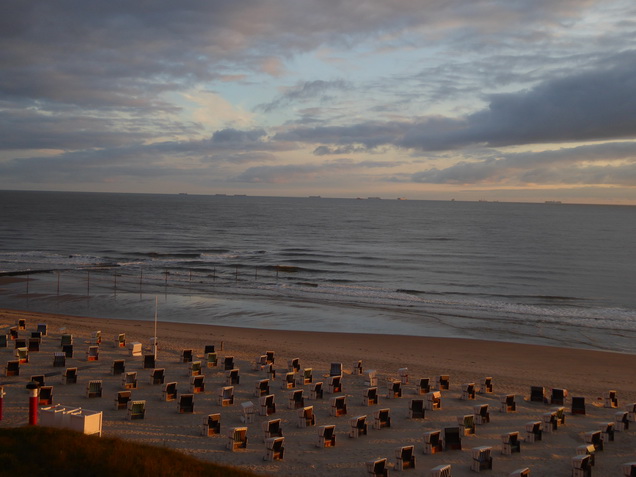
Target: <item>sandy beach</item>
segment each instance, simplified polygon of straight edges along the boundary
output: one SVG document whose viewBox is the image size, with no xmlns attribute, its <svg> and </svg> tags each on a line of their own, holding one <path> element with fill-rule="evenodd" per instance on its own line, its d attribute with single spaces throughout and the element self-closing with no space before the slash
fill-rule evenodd
<svg viewBox="0 0 636 477">
<path fill-rule="evenodd" d="M 25 386 L 33 375 L 45 375 L 46 385 L 53 385 L 53 403 L 103 412 L 103 434 L 177 449 L 199 458 L 261 472 L 288 476 L 367 475 L 365 462 L 386 457 L 392 473 L 397 447 L 415 445 L 416 467 L 412 475 L 430 475 L 431 468 L 450 463 L 453 476 L 471 475 L 472 449 L 481 446 L 492 446 L 493 469 L 485 472 L 490 475 L 506 476 L 517 469 L 529 467 L 533 476 L 571 476 L 571 459 L 585 442 L 585 432 L 600 430 L 630 403 L 636 402 L 636 389 L 632 370 L 636 368 L 636 355 L 473 340 L 382 335 L 275 331 L 159 322 L 157 368 L 165 368 L 165 382 L 177 382 L 180 395 L 190 393 L 189 363 L 182 362 L 181 351 L 192 348 L 196 360 L 202 359 L 205 391 L 194 395 L 194 414 L 179 414 L 176 401 L 162 401 L 162 386 L 149 383 L 151 369 L 144 369 L 142 357 L 130 357 L 128 348 L 114 347 L 115 336 L 125 333 L 127 343 L 140 342 L 149 355 L 154 328 L 153 322 L 66 316 L 0 309 L 0 330 L 5 334 L 21 318 L 26 320 L 26 330 L 19 330 L 19 337 L 28 337 L 40 322 L 49 326 L 39 351 L 29 353 L 29 362 L 20 366 L 20 375 L 0 378 L 5 391 L 3 428 L 28 424 L 28 396 Z M 458 417 L 471 414 L 477 404 L 489 405 L 490 422 L 475 426 L 475 434 L 462 437 L 461 450 L 446 450 L 433 454 L 424 454 L 424 433 L 458 425 Z M 616 432 L 614 440 L 605 442 L 604 449 L 596 452 L 593 475 L 620 476 L 623 463 L 636 461 L 636 422 L 631 422 L 628 431 Z M 569 390 L 564 405 L 566 422 L 552 433 L 543 432 L 541 441 L 527 442 L 526 423 L 541 420 L 556 405 L 530 401 L 531 386 L 544 387 L 549 399 L 552 388 Z M 126 410 L 114 410 L 114 398 L 122 390 L 121 376 L 114 376 L 110 370 L 115 359 L 125 359 L 126 371 L 137 371 L 139 384 L 132 392 L 134 400 L 146 400 L 146 417 L 142 420 L 128 420 Z M 416 390 L 421 378 L 429 378 L 434 390 L 436 376 L 449 375 L 451 388 L 441 391 L 441 410 L 427 410 L 425 419 L 408 417 L 411 399 L 427 399 Z M 270 393 L 275 396 L 276 412 L 268 416 L 259 415 L 259 398 L 255 396 L 256 383 L 270 376 L 254 364 L 267 351 L 274 351 L 276 378 L 270 381 Z M 262 422 L 281 418 L 285 451 L 283 460 L 271 462 L 262 460 L 266 453 Z M 324 399 L 311 399 L 312 384 L 296 384 L 292 390 L 283 386 L 289 360 L 298 358 L 301 369 L 313 368 L 313 382 L 324 382 Z M 66 359 L 66 367 L 78 367 L 78 384 L 61 385 L 62 369 L 52 367 L 53 353 L 60 351 L 61 334 L 73 334 L 74 356 Z M 233 355 L 235 367 L 240 370 L 240 382 L 234 385 L 234 404 L 223 407 L 218 402 L 218 390 L 227 384 L 223 358 Z M 313 406 L 316 427 L 298 427 L 297 409 L 289 409 L 289 396 L 293 390 L 303 390 L 304 406 Z M 247 426 L 248 448 L 233 453 L 225 449 L 229 428 Z M 369 369 L 377 370 L 379 404 L 369 406 L 362 404 Z M 474 400 L 461 398 L 464 383 L 475 383 L 477 391 L 484 377 L 492 377 L 493 393 L 476 393 Z M 519 431 L 522 452 L 502 455 L 502 434 Z M 317 448 L 319 426 L 323 425 L 335 425 L 336 446 L 327 448 Z M 330 394 L 328 387 L 331 363 L 343 363 L 342 391 Z M 203 437 L 200 425 L 209 414 L 221 413 L 221 433 Z M 368 433 L 355 438 L 350 437 L 350 418 L 367 415 Z M 87 361 L 86 353 L 94 331 L 102 331 L 98 361 Z M 400 379 L 399 368 L 407 368 L 408 382 L 401 383 L 401 397 L 388 398 L 388 384 Z M 374 428 L 374 413 L 380 409 L 390 409 L 391 427 Z M 86 398 L 86 386 L 89 380 L 103 380 L 103 397 Z M 500 413 L 500 395 L 515 394 L 516 412 Z M 331 397 L 344 396 L 347 406 L 346 415 L 332 416 Z M 208 368 L 205 364 L 204 346 L 214 344 L 220 365 Z M 241 402 L 254 402 L 256 413 L 252 422 L 243 423 Z M 571 415 L 572 397 L 585 397 L 586 415 Z M 14 358 L 14 346 L 11 340 L 6 348 L 0 348 L 2 366 Z M 605 407 L 604 395 L 610 390 L 616 391 L 618 408 Z M 361 360 L 363 374 L 354 374 L 354 364 Z"/>
</svg>

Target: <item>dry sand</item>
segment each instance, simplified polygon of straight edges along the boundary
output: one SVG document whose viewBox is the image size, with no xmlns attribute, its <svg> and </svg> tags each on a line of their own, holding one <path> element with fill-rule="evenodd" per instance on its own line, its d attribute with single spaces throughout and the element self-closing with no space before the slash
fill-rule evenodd
<svg viewBox="0 0 636 477">
<path fill-rule="evenodd" d="M 636 355 L 459 339 L 277 331 L 167 323 L 158 323 L 159 346 L 157 367 L 166 368 L 166 382 L 177 381 L 180 394 L 189 392 L 188 364 L 181 362 L 181 350 L 190 349 L 203 358 L 204 345 L 215 344 L 220 367 L 204 369 L 206 392 L 195 395 L 194 414 L 178 414 L 176 402 L 162 402 L 162 386 L 149 384 L 150 369 L 143 369 L 143 358 L 128 356 L 128 350 L 112 345 L 116 334 L 125 332 L 127 342 L 140 341 L 149 353 L 153 322 L 64 316 L 0 309 L 0 329 L 4 333 L 21 318 L 27 319 L 27 329 L 19 334 L 28 337 L 40 322 L 49 325 L 40 351 L 31 353 L 29 363 L 21 365 L 20 377 L 0 377 L 5 393 L 3 427 L 21 426 L 28 423 L 28 397 L 25 386 L 32 375 L 47 374 L 46 385 L 54 385 L 54 403 L 103 412 L 103 434 L 176 449 L 200 458 L 264 473 L 290 476 L 367 475 L 365 462 L 387 456 L 390 468 L 395 464 L 395 448 L 414 444 L 417 468 L 406 473 L 429 476 L 432 467 L 451 463 L 453 477 L 471 475 L 471 448 L 492 445 L 493 469 L 486 474 L 505 477 L 518 468 L 530 467 L 532 476 L 571 476 L 571 461 L 586 432 L 600 430 L 607 422 L 614 422 L 616 412 L 636 401 Z M 313 406 L 318 425 L 336 424 L 336 447 L 317 448 L 318 427 L 297 428 L 297 411 L 288 409 L 289 390 L 281 387 L 289 359 L 299 358 L 301 368 L 313 368 L 314 381 L 323 381 L 326 388 L 331 362 L 341 362 L 344 368 L 343 393 L 347 401 L 347 416 L 331 417 L 330 397 L 327 388 L 323 400 L 309 398 L 309 385 L 296 387 L 304 390 L 305 406 Z M 568 388 L 570 398 L 565 401 L 566 421 L 555 433 L 545 434 L 540 442 L 523 442 L 520 453 L 501 455 L 501 434 L 517 430 L 525 440 L 525 423 L 540 420 L 554 405 L 529 401 L 530 386 L 545 386 L 548 396 L 551 388 Z M 449 450 L 431 455 L 424 454 L 423 433 L 457 425 L 457 417 L 472 413 L 475 404 L 489 404 L 491 423 L 476 426 L 476 434 L 462 438 L 462 450 Z M 636 460 L 636 423 L 632 422 L 629 431 L 619 432 L 596 456 L 594 476 L 621 476 L 621 464 Z M 124 410 L 114 411 L 114 399 L 121 386 L 121 377 L 110 374 L 113 359 L 126 359 L 126 371 L 138 371 L 139 387 L 133 391 L 133 399 L 147 401 L 145 420 L 128 421 Z M 441 374 L 450 375 L 450 389 L 442 392 L 442 410 L 427 411 L 426 419 L 408 419 L 409 402 L 417 398 L 415 384 L 423 377 L 434 379 Z M 270 350 L 275 352 L 276 379 L 269 384 L 278 409 L 269 417 L 258 415 L 258 397 L 254 397 L 255 383 L 267 375 L 253 368 L 258 357 Z M 60 338 L 63 333 L 74 334 L 75 354 L 65 365 L 80 367 L 78 385 L 61 385 L 61 368 L 52 367 L 53 353 L 60 350 Z M 285 440 L 284 460 L 264 462 L 265 448 L 262 421 L 281 418 Z M 234 356 L 236 367 L 240 369 L 240 384 L 235 386 L 234 406 L 219 406 L 216 395 L 227 379 L 220 361 L 226 356 Z M 362 359 L 363 370 L 377 369 L 380 406 L 364 406 L 362 400 L 366 376 L 352 374 L 353 364 Z M 493 376 L 494 393 L 477 395 L 475 400 L 462 400 L 462 383 L 479 382 L 486 376 Z M 228 428 L 247 425 L 248 449 L 232 453 L 226 450 Z M 408 368 L 409 384 L 403 385 L 402 398 L 387 399 L 387 380 L 398 379 L 398 368 Z M 221 413 L 221 434 L 209 437 L 201 436 L 201 422 L 210 413 Z M 349 438 L 349 418 L 367 414 L 368 434 L 357 438 Z M 88 362 L 85 355 L 93 331 L 102 331 L 99 361 Z M 373 429 L 373 414 L 380 408 L 389 408 L 392 419 L 390 428 Z M 104 397 L 91 399 L 85 396 L 86 382 L 96 379 L 104 381 Z M 504 394 L 516 394 L 517 412 L 501 414 L 499 396 Z M 252 401 L 257 409 L 255 421 L 245 424 L 241 421 L 241 402 Z M 585 397 L 587 410 L 586 416 L 569 414 L 572 396 Z M 618 409 L 604 407 L 603 394 L 609 390 L 616 390 L 619 401 Z M 0 349 L 2 366 L 14 356 L 13 344 Z"/>
</svg>

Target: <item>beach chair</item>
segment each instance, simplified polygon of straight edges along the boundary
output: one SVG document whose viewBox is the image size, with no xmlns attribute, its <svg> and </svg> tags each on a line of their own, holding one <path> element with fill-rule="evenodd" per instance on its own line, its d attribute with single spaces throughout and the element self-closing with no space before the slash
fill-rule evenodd
<svg viewBox="0 0 636 477">
<path fill-rule="evenodd" d="M 188 363 L 192 362 L 193 358 L 193 349 L 183 349 L 181 352 L 181 357 L 180 359 L 182 363 Z"/>
<path fill-rule="evenodd" d="M 60 346 L 63 347 L 69 345 L 73 345 L 74 343 L 73 335 L 65 333 L 61 335 L 60 342 Z"/>
<path fill-rule="evenodd" d="M 204 348 L 204 355 L 206 355 L 209 353 L 215 353 L 215 345 L 205 345 Z M 222 346 L 221 349 L 222 351 Z"/>
<path fill-rule="evenodd" d="M 553 407 L 551 411 L 556 413 L 556 417 L 557 425 L 560 426 L 565 424 L 565 412 L 564 407 Z"/>
<path fill-rule="evenodd" d="M 5 376 L 8 377 L 15 376 L 19 376 L 20 370 L 20 361 L 18 360 L 14 360 L 12 361 L 7 361 L 7 363 L 5 367 Z"/>
<path fill-rule="evenodd" d="M 254 370 L 256 371 L 260 371 L 264 370 L 268 366 L 267 359 L 267 355 L 260 355 L 255 361 L 254 366 Z"/>
<path fill-rule="evenodd" d="M 551 404 L 561 405 L 560 406 L 564 405 L 566 399 L 568 395 L 568 390 L 566 389 L 554 388 L 551 390 L 550 403 Z"/>
<path fill-rule="evenodd" d="M 342 363 L 331 363 L 329 376 L 331 377 L 338 376 L 342 376 L 343 374 L 343 368 Z"/>
<path fill-rule="evenodd" d="M 240 381 L 239 369 L 235 368 L 230 370 L 226 370 L 226 385 L 228 386 L 232 386 L 237 385 L 241 382 Z"/>
<path fill-rule="evenodd" d="M 416 461 L 415 454 L 415 447 L 412 445 L 408 445 L 406 446 L 402 446 L 395 449 L 395 455 L 396 459 L 395 470 L 397 471 L 401 471 L 409 469 L 414 469 Z"/>
<path fill-rule="evenodd" d="M 426 400 L 426 410 L 438 410 L 442 409 L 442 403 L 441 392 L 437 391 L 433 391 L 425 394 Z"/>
<path fill-rule="evenodd" d="M 405 385 L 409 384 L 409 377 L 408 368 L 404 367 L 398 369 L 398 375 L 400 379 L 401 385 Z"/>
<path fill-rule="evenodd" d="M 585 444 L 585 445 L 578 446 L 576 449 L 576 455 L 589 455 L 590 457 L 590 466 L 594 466 L 595 462 L 595 458 L 596 450 L 593 445 L 589 445 Z"/>
<path fill-rule="evenodd" d="M 431 392 L 430 378 L 420 378 L 417 384 L 417 386 L 415 392 L 418 395 L 424 395 L 430 392 Z"/>
<path fill-rule="evenodd" d="M 7 348 L 9 339 L 7 334 L 0 334 L 0 348 Z"/>
<path fill-rule="evenodd" d="M 205 376 L 201 375 L 197 376 L 190 376 L 190 393 L 194 394 L 205 393 Z"/>
<path fill-rule="evenodd" d="M 541 441 L 542 437 L 542 421 L 531 421 L 525 424 L 525 428 L 526 432 L 526 436 L 525 441 L 531 443 Z"/>
<path fill-rule="evenodd" d="M 457 423 L 461 426 L 462 435 L 465 436 L 475 435 L 476 431 L 476 428 L 473 413 L 468 415 L 460 416 L 457 417 Z"/>
<path fill-rule="evenodd" d="M 27 348 L 29 352 L 39 352 L 40 350 L 41 339 L 39 338 L 33 338 L 33 337 L 28 339 Z"/>
<path fill-rule="evenodd" d="M 510 455 L 513 453 L 520 452 L 521 447 L 519 437 L 519 432 L 515 431 L 516 432 L 511 432 L 501 435 L 502 443 L 502 448 L 501 453 L 505 455 Z"/>
<path fill-rule="evenodd" d="M 137 372 L 125 372 L 121 374 L 122 378 L 122 388 L 125 389 L 137 389 Z"/>
<path fill-rule="evenodd" d="M 129 356 L 134 357 L 142 357 L 143 355 L 143 347 L 142 343 L 138 342 L 133 342 L 128 344 Z"/>
<path fill-rule="evenodd" d="M 113 361 L 111 369 L 111 374 L 114 375 L 120 375 L 124 373 L 125 371 L 125 360 L 122 359 L 113 360 Z"/>
<path fill-rule="evenodd" d="M 62 346 L 62 351 L 68 359 L 69 358 L 73 358 L 74 354 L 74 345 L 70 344 L 71 345 L 66 345 Z"/>
<path fill-rule="evenodd" d="M 307 406 L 297 410 L 298 423 L 298 427 L 302 428 L 316 425 L 316 419 L 313 410 L 313 406 Z"/>
<path fill-rule="evenodd" d="M 234 361 L 234 357 L 232 356 L 225 356 L 224 359 L 224 370 L 226 371 L 230 370 L 235 369 Z"/>
<path fill-rule="evenodd" d="M 228 434 L 228 441 L 226 447 L 229 450 L 233 452 L 239 450 L 247 448 L 247 427 L 234 427 L 229 429 Z"/>
<path fill-rule="evenodd" d="M 127 416 L 128 420 L 137 420 L 146 418 L 145 417 L 146 400 L 130 400 L 128 403 L 128 411 Z"/>
<path fill-rule="evenodd" d="M 601 435 L 603 442 L 613 442 L 615 437 L 615 422 L 608 422 L 601 426 Z"/>
<path fill-rule="evenodd" d="M 39 390 L 38 401 L 39 406 L 49 406 L 53 404 L 53 386 L 40 386 Z"/>
<path fill-rule="evenodd" d="M 490 422 L 489 405 L 487 404 L 480 404 L 473 407 L 473 412 L 476 424 L 481 425 L 485 424 Z"/>
<path fill-rule="evenodd" d="M 45 382 L 45 375 L 32 375 L 30 379 L 30 381 L 36 384 L 37 384 L 38 388 L 39 388 L 46 385 Z"/>
<path fill-rule="evenodd" d="M 631 422 L 636 422 L 636 403 L 631 403 L 627 405 L 626 405 L 625 409 L 628 413 L 628 420 Z"/>
<path fill-rule="evenodd" d="M 86 398 L 102 398 L 102 392 L 103 384 L 102 380 L 91 380 L 87 383 L 86 390 Z"/>
<path fill-rule="evenodd" d="M 301 371 L 300 370 L 299 358 L 295 358 L 288 360 L 288 371 L 293 373 L 297 373 Z"/>
<path fill-rule="evenodd" d="M 218 404 L 224 407 L 227 406 L 233 405 L 234 401 L 234 386 L 226 386 L 219 389 L 218 395 Z"/>
<path fill-rule="evenodd" d="M 449 375 L 441 375 L 436 378 L 436 386 L 437 390 L 441 391 L 444 390 L 448 390 L 450 386 L 450 379 Z"/>
<path fill-rule="evenodd" d="M 335 425 L 324 425 L 318 427 L 318 438 L 316 446 L 320 448 L 330 447 L 334 447 L 336 443 L 335 429 Z"/>
<path fill-rule="evenodd" d="M 493 391 L 493 378 L 491 377 L 486 377 L 484 378 L 483 378 L 480 384 L 479 393 L 481 394 L 492 393 Z"/>
<path fill-rule="evenodd" d="M 265 369 L 268 379 L 273 380 L 276 378 L 276 371 L 273 365 L 274 364 L 268 364 Z"/>
<path fill-rule="evenodd" d="M 371 370 L 367 370 L 364 384 L 369 387 L 377 387 L 378 385 L 378 380 L 376 370 L 370 369 Z"/>
<path fill-rule="evenodd" d="M 364 390 L 363 389 L 362 405 L 366 406 L 379 405 L 379 398 L 377 390 L 377 387 L 371 387 Z"/>
<path fill-rule="evenodd" d="M 517 469 L 509 474 L 509 477 L 530 477 L 530 468 L 524 467 L 526 468 L 523 468 Z"/>
<path fill-rule="evenodd" d="M 156 366 L 156 362 L 155 355 L 153 354 L 145 354 L 147 355 L 143 355 L 143 369 L 154 369 Z"/>
<path fill-rule="evenodd" d="M 216 353 L 212 352 L 205 354 L 206 360 L 206 367 L 208 368 L 217 367 L 218 363 L 218 358 Z"/>
<path fill-rule="evenodd" d="M 20 364 L 25 364 L 29 362 L 29 355 L 28 348 L 24 347 L 20 347 L 15 350 L 15 357 L 19 359 L 18 360 Z"/>
<path fill-rule="evenodd" d="M 400 380 L 393 380 L 387 383 L 388 390 L 387 391 L 387 399 L 394 399 L 401 398 L 402 394 L 402 384 Z"/>
<path fill-rule="evenodd" d="M 475 398 L 475 383 L 466 383 L 462 385 L 462 394 L 461 399 L 464 400 L 474 400 Z"/>
<path fill-rule="evenodd" d="M 389 408 L 384 408 L 374 412 L 374 426 L 373 424 L 374 429 L 379 430 L 386 427 L 391 427 L 391 423 L 390 410 Z"/>
<path fill-rule="evenodd" d="M 202 374 L 202 372 L 201 361 L 194 361 L 189 364 L 188 369 L 187 376 L 191 377 L 194 376 L 198 376 Z"/>
<path fill-rule="evenodd" d="M 267 364 L 269 364 L 273 365 L 275 362 L 275 352 L 273 351 L 266 351 L 267 360 Z"/>
<path fill-rule="evenodd" d="M 70 367 L 65 370 L 65 371 L 62 376 L 62 384 L 68 385 L 71 384 L 75 384 L 77 383 L 78 371 L 77 367 Z"/>
<path fill-rule="evenodd" d="M 408 417 L 412 419 L 425 419 L 425 403 L 423 399 L 411 399 L 409 404 Z"/>
<path fill-rule="evenodd" d="M 27 342 L 26 338 L 16 338 L 14 341 L 14 349 L 25 348 L 27 348 Z"/>
<path fill-rule="evenodd" d="M 177 389 L 177 382 L 170 382 L 165 384 L 162 393 L 162 400 L 167 402 L 176 400 L 178 392 Z"/>
<path fill-rule="evenodd" d="M 318 382 L 314 383 L 312 388 L 310 391 L 310 398 L 314 400 L 321 399 L 323 399 L 323 383 L 321 382 Z"/>
<path fill-rule="evenodd" d="M 543 425 L 543 429 L 546 433 L 550 434 L 557 431 L 558 427 L 556 412 L 552 411 L 553 412 L 544 413 L 542 416 Z"/>
<path fill-rule="evenodd" d="M 124 333 L 120 333 L 115 336 L 114 342 L 114 346 L 117 348 L 125 348 L 126 346 L 126 338 Z"/>
<path fill-rule="evenodd" d="M 431 469 L 430 477 L 452 477 L 451 470 L 452 472 L 452 468 L 450 464 L 443 464 L 435 467 Z"/>
<path fill-rule="evenodd" d="M 626 411 L 618 411 L 614 416 L 615 427 L 618 432 L 626 432 L 629 428 L 629 413 Z"/>
<path fill-rule="evenodd" d="M 299 390 L 294 390 L 289 393 L 288 406 L 289 409 L 296 409 L 304 407 L 304 401 L 303 390 L 301 389 Z"/>
<path fill-rule="evenodd" d="M 357 360 L 359 361 L 354 362 L 352 368 L 352 375 L 362 375 L 363 373 L 363 371 L 362 360 Z"/>
<path fill-rule="evenodd" d="M 284 437 L 277 437 L 275 438 L 269 438 L 265 440 L 266 454 L 264 457 L 264 460 L 269 461 L 279 460 L 283 460 L 284 452 Z"/>
<path fill-rule="evenodd" d="M 604 447 L 602 437 L 602 433 L 599 429 L 598 431 L 589 431 L 584 434 L 584 439 L 586 443 L 594 446 L 596 451 L 602 451 Z"/>
<path fill-rule="evenodd" d="M 347 414 L 346 396 L 341 396 L 332 397 L 330 400 L 331 409 L 330 410 L 330 415 L 336 417 L 342 416 Z"/>
<path fill-rule="evenodd" d="M 45 323 L 39 323 L 37 326 L 37 332 L 39 332 L 40 333 L 42 337 L 47 336 L 48 332 L 48 325 Z"/>
<path fill-rule="evenodd" d="M 95 331 L 94 331 L 91 336 L 91 343 L 95 345 L 100 345 L 102 340 L 102 332 L 99 330 Z"/>
<path fill-rule="evenodd" d="M 571 408 L 571 413 L 574 415 L 586 415 L 585 398 L 583 397 L 572 397 Z"/>
<path fill-rule="evenodd" d="M 636 477 L 636 462 L 629 462 L 631 463 L 626 463 L 621 465 L 622 475 L 624 477 Z"/>
<path fill-rule="evenodd" d="M 368 431 L 368 426 L 366 422 L 367 416 L 363 415 L 364 416 L 358 416 L 350 419 L 350 427 L 349 438 L 357 438 L 363 435 L 367 435 Z"/>
<path fill-rule="evenodd" d="M 371 475 L 375 477 L 385 477 L 389 475 L 389 471 L 387 465 L 387 458 L 380 458 L 370 461 L 366 462 L 367 474 Z"/>
<path fill-rule="evenodd" d="M 329 377 L 328 386 L 328 392 L 332 394 L 339 393 L 343 392 L 342 382 L 342 378 L 341 374 L 336 376 L 331 376 Z"/>
<path fill-rule="evenodd" d="M 286 373 L 284 378 L 282 381 L 281 385 L 281 389 L 291 389 L 295 388 L 296 383 L 295 382 L 295 375 L 293 372 L 290 372 Z"/>
<path fill-rule="evenodd" d="M 131 399 L 132 394 L 131 391 L 118 391 L 116 397 L 114 401 L 114 406 L 115 410 L 120 410 L 127 409 L 128 403 Z"/>
<path fill-rule="evenodd" d="M 282 423 L 282 419 L 274 419 L 272 420 L 262 421 L 261 425 L 264 435 L 264 439 L 275 437 L 283 437 Z"/>
<path fill-rule="evenodd" d="M 154 368 L 150 375 L 149 383 L 152 385 L 159 385 L 164 384 L 165 378 L 165 368 Z"/>
<path fill-rule="evenodd" d="M 254 397 L 258 397 L 270 394 L 269 379 L 260 379 L 262 380 L 258 380 L 255 384 L 255 388 Z"/>
<path fill-rule="evenodd" d="M 18 326 L 9 328 L 9 338 L 12 342 L 13 341 L 19 338 L 17 337 L 19 336 L 17 327 Z"/>
<path fill-rule="evenodd" d="M 587 455 L 577 455 L 572 458 L 571 462 L 572 472 L 572 477 L 591 477 L 592 471 L 591 456 Z"/>
<path fill-rule="evenodd" d="M 254 422 L 255 414 L 256 410 L 254 405 L 252 401 L 246 401 L 241 403 L 241 414 L 240 418 L 242 423 L 250 423 Z"/>
<path fill-rule="evenodd" d="M 20 330 L 26 330 L 26 319 L 23 319 L 21 318 L 16 321 L 16 325 L 19 331 Z"/>
<path fill-rule="evenodd" d="M 515 394 L 508 394 L 500 396 L 500 411 L 503 413 L 516 412 Z"/>
<path fill-rule="evenodd" d="M 604 407 L 607 408 L 617 408 L 618 406 L 618 400 L 616 391 L 612 390 L 609 391 L 605 393 L 604 394 Z"/>
<path fill-rule="evenodd" d="M 203 419 L 202 428 L 202 435 L 207 437 L 220 434 L 220 422 L 221 416 L 218 412 L 213 414 L 210 414 Z"/>
<path fill-rule="evenodd" d="M 185 413 L 190 414 L 194 413 L 194 394 L 181 394 L 178 399 L 177 405 L 177 409 L 178 413 L 183 414 Z"/>
<path fill-rule="evenodd" d="M 472 457 L 471 470 L 478 473 L 484 470 L 492 470 L 492 447 L 488 446 L 482 446 L 476 447 L 471 449 Z"/>
<path fill-rule="evenodd" d="M 300 385 L 307 385 L 312 383 L 313 381 L 313 369 L 311 368 L 304 368 L 303 372 L 298 375 L 297 378 L 297 384 Z"/>
<path fill-rule="evenodd" d="M 443 451 L 443 447 L 440 430 L 426 431 L 423 436 L 424 444 L 424 454 L 435 454 Z"/>
<path fill-rule="evenodd" d="M 531 386 L 530 395 L 530 401 L 533 402 L 547 403 L 545 388 L 540 386 Z"/>
<path fill-rule="evenodd" d="M 462 430 L 456 426 L 452 427 L 446 427 L 442 429 L 442 438 L 444 449 L 445 451 L 450 450 L 462 450 Z"/>
</svg>

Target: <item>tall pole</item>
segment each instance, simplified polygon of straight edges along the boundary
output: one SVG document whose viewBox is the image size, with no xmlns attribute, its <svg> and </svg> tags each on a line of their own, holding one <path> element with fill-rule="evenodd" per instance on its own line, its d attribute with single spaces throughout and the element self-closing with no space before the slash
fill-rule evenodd
<svg viewBox="0 0 636 477">
<path fill-rule="evenodd" d="M 154 342 L 153 346 L 154 350 L 154 355 L 155 361 L 157 358 L 157 318 L 158 298 L 156 295 L 155 300 L 155 306 L 154 327 Z"/>
</svg>

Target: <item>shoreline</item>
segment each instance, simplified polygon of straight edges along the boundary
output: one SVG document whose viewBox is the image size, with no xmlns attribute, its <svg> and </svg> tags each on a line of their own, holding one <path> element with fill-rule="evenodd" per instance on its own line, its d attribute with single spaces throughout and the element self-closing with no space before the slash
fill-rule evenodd
<svg viewBox="0 0 636 477">
<path fill-rule="evenodd" d="M 566 475 L 577 446 L 582 445 L 584 432 L 598 428 L 626 404 L 636 401 L 636 392 L 631 371 L 636 368 L 635 354 L 458 338 L 273 330 L 158 321 L 159 363 L 179 385 L 180 392 L 186 391 L 187 381 L 179 355 L 181 350 L 191 348 L 199 355 L 206 344 L 216 344 L 218 355 L 233 355 L 241 372 L 241 384 L 236 386 L 235 405 L 223 408 L 216 403 L 216 389 L 224 383 L 224 373 L 218 369 L 205 369 L 207 392 L 195 395 L 197 405 L 194 415 L 177 414 L 174 403 L 160 402 L 158 386 L 149 386 L 143 364 L 110 345 L 117 332 L 126 333 L 127 339 L 148 344 L 154 328 L 153 321 L 64 315 L 0 309 L 0 330 L 14 325 L 18 317 L 26 318 L 28 331 L 41 322 L 49 324 L 49 336 L 42 342 L 51 348 L 35 354 L 18 383 L 6 384 L 5 418 L 0 427 L 22 425 L 26 419 L 24 381 L 39 371 L 50 371 L 50 355 L 62 332 L 74 334 L 78 348 L 74 363 L 85 365 L 84 348 L 92 332 L 101 329 L 103 361 L 82 373 L 78 387 L 53 384 L 57 403 L 104 409 L 104 434 L 175 448 L 200 458 L 270 474 L 321 476 L 335 473 L 365 476 L 364 461 L 383 456 L 394 462 L 394 449 L 400 445 L 415 445 L 419 472 L 447 462 L 453 464 L 453 476 L 470 475 L 470 448 L 483 445 L 492 446 L 496 472 L 491 475 L 506 475 L 516 468 L 531 467 L 532 475 Z M 265 417 L 258 416 L 254 424 L 247 424 L 250 444 L 246 451 L 233 453 L 224 450 L 227 428 L 240 425 L 240 402 L 255 401 L 254 384 L 263 374 L 251 368 L 255 360 L 267 350 L 275 350 L 277 371 L 283 372 L 289 359 L 300 358 L 301 367 L 313 367 L 314 375 L 325 381 L 331 362 L 342 362 L 345 370 L 343 382 L 350 409 L 346 417 L 329 416 L 329 393 L 322 401 L 306 399 L 305 405 L 315 405 L 319 425 L 333 423 L 337 425 L 338 445 L 332 449 L 316 449 L 316 429 L 297 429 L 295 411 L 287 409 L 286 394 L 278 377 L 272 387 L 279 409 L 274 417 L 283 419 L 287 453 L 283 462 L 263 462 L 264 447 L 260 426 Z M 517 430 L 524 436 L 524 423 L 539 418 L 553 406 L 527 402 L 531 386 L 568 389 L 571 396 L 585 396 L 588 416 L 569 416 L 564 429 L 544 437 L 544 442 L 525 444 L 522 453 L 513 457 L 500 455 L 500 433 Z M 489 403 L 493 422 L 478 427 L 476 436 L 464 437 L 463 451 L 423 455 L 422 432 L 448 426 L 475 404 Z M 369 430 L 369 435 L 356 439 L 348 439 L 349 418 L 365 413 L 372 422 L 375 407 L 361 406 L 360 399 L 364 388 L 363 377 L 351 375 L 351 366 L 362 359 L 364 369 L 377 369 L 382 407 L 390 407 L 395 424 L 391 429 Z M 113 356 L 126 358 L 127 368 L 137 371 L 143 383 L 135 393 L 148 401 L 148 418 L 142 421 L 125 421 L 123 411 L 112 411 L 112 399 L 120 384 L 108 373 Z M 444 409 L 427 413 L 425 421 L 405 418 L 413 392 L 413 384 L 420 376 L 433 378 L 441 373 L 451 376 L 451 389 L 444 392 Z M 635 429 L 618 435 L 597 458 L 595 475 L 613 475 L 622 463 L 636 460 Z M 461 400 L 461 383 L 480 381 L 485 376 L 493 376 L 494 395 L 479 395 L 475 401 Z M 412 380 L 401 399 L 385 399 L 387 381 L 396 377 L 399 368 L 407 368 Z M 215 412 L 222 413 L 222 435 L 206 438 L 197 433 L 204 415 Z M 102 400 L 86 400 L 83 383 L 90 378 L 103 379 L 107 387 Z M 500 394 L 515 394 L 519 409 L 515 414 L 498 413 Z M 620 409 L 605 409 L 602 404 L 603 393 L 611 389 L 617 391 Z M 7 361 L 13 350 L 0 349 L 0 359 Z"/>
</svg>

